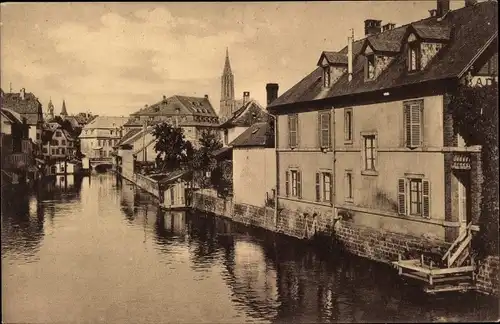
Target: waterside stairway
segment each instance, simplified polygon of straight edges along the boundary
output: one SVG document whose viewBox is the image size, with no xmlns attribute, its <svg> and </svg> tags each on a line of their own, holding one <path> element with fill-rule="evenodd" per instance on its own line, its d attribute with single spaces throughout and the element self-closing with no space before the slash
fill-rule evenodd
<svg viewBox="0 0 500 324">
<path fill-rule="evenodd" d="M 471 246 L 472 236 L 472 223 L 469 223 L 443 256 L 437 259 L 427 258 L 422 254 L 420 259 L 415 259 L 403 260 L 399 254 L 398 260 L 392 263 L 398 270 L 400 275 L 414 279 L 423 282 L 425 292 L 434 294 L 440 292 L 458 291 L 463 292 L 468 290 L 475 289 L 474 280 L 474 274 L 475 264 Z"/>
</svg>

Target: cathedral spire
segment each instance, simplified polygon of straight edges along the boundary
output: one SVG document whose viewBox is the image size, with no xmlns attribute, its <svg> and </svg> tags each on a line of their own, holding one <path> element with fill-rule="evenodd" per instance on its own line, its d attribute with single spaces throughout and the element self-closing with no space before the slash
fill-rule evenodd
<svg viewBox="0 0 500 324">
<path fill-rule="evenodd" d="M 64 116 L 68 116 L 67 110 L 66 109 L 65 100 L 63 100 L 62 107 L 60 115 Z"/>
<path fill-rule="evenodd" d="M 48 109 L 47 116 L 49 120 L 53 119 L 54 117 L 54 106 L 51 100 L 51 97 L 50 97 L 48 105 Z"/>
<path fill-rule="evenodd" d="M 234 106 L 234 76 L 231 69 L 228 51 L 228 49 L 226 46 L 226 54 L 224 67 L 221 79 L 221 92 L 220 107 L 219 114 L 223 119 L 231 116 L 233 112 Z"/>
</svg>

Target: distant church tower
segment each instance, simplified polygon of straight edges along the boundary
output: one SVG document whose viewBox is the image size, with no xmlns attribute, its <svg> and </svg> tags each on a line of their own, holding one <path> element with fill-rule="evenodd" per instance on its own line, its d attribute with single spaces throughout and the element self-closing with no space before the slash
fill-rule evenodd
<svg viewBox="0 0 500 324">
<path fill-rule="evenodd" d="M 50 98 L 48 105 L 47 119 L 50 120 L 54 119 L 54 106 Z"/>
<path fill-rule="evenodd" d="M 222 119 L 226 119 L 232 116 L 233 111 L 235 103 L 234 90 L 234 76 L 231 69 L 228 52 L 228 50 L 226 47 L 226 54 L 225 63 L 221 80 L 221 90 L 220 109 L 219 114 Z"/>
<path fill-rule="evenodd" d="M 60 115 L 64 117 L 67 117 L 68 115 L 66 108 L 65 101 L 66 100 L 63 100 L 62 107 Z"/>
</svg>

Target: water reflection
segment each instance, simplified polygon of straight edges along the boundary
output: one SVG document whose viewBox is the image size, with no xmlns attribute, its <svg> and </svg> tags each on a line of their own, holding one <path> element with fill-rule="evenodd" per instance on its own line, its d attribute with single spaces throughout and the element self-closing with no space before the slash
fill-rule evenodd
<svg viewBox="0 0 500 324">
<path fill-rule="evenodd" d="M 496 317 L 499 308 L 495 301 L 471 294 L 451 294 L 445 298 L 424 295 L 419 289 L 406 285 L 391 268 L 340 253 L 327 254 L 295 240 L 244 226 L 219 217 L 189 212 L 163 211 L 154 204 L 151 197 L 126 181 L 107 174 L 101 174 L 77 180 L 45 184 L 36 195 L 11 194 L 2 200 L 2 264 L 7 274 L 2 274 L 6 287 L 5 322 L 103 322 L 126 323 L 161 322 L 226 322 L 235 323 L 255 321 L 288 323 L 309 322 L 417 322 L 451 320 L 484 320 Z"/>
</svg>

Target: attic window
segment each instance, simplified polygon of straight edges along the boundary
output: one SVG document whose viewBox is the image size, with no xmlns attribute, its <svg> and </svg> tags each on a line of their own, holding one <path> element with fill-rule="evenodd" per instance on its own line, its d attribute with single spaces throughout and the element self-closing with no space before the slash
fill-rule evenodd
<svg viewBox="0 0 500 324">
<path fill-rule="evenodd" d="M 411 72 L 416 71 L 420 69 L 420 43 L 416 40 L 414 40 L 408 43 L 408 71 Z"/>
<path fill-rule="evenodd" d="M 330 67 L 328 64 L 327 66 L 323 66 L 323 85 L 326 89 L 326 87 L 330 87 L 331 81 L 331 72 Z"/>
<path fill-rule="evenodd" d="M 374 55 L 373 53 L 366 56 L 365 74 L 365 78 L 368 80 L 373 80 L 375 77 L 375 53 Z"/>
</svg>

